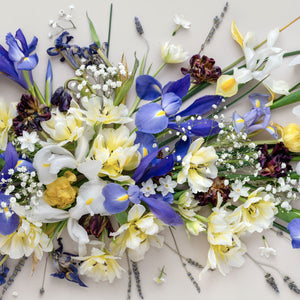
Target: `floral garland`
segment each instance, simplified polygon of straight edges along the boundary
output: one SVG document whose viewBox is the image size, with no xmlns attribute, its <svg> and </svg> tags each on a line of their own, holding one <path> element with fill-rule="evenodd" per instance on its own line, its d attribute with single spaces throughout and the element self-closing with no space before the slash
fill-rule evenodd
<svg viewBox="0 0 300 300">
<path fill-rule="evenodd" d="M 299 160 L 300 144 L 300 126 L 294 123 L 284 127 L 270 120 L 272 110 L 298 101 L 300 91 L 289 87 L 286 82 L 272 80 L 272 72 L 284 62 L 284 57 L 299 54 L 298 52 L 287 52 L 275 45 L 281 30 L 273 29 L 263 43 L 256 45 L 253 33 L 241 34 L 233 21 L 231 29 L 232 37 L 241 47 L 244 56 L 227 68 L 216 67 L 214 59 L 200 54 L 220 24 L 228 8 L 228 3 L 216 19 L 199 53 L 190 58 L 190 66 L 181 68 L 182 78 L 162 84 L 156 77 L 165 65 L 185 62 L 189 57 L 182 47 L 167 42 L 161 46 L 162 65 L 154 74 L 148 64 L 148 50 L 142 59 L 136 58 L 130 73 L 125 59 L 115 66 L 108 61 L 109 43 L 101 45 L 92 21 L 88 17 L 93 43 L 87 48 L 72 44 L 73 38 L 67 30 L 75 29 L 71 13 L 74 7 L 69 7 L 70 12 L 59 11 L 60 21 L 49 21 L 53 32 L 48 37 L 55 37 L 54 46 L 47 50 L 48 56 L 57 56 L 74 70 L 74 76 L 53 91 L 53 72 L 50 58 L 47 68 L 44 93 L 36 85 L 33 72 L 38 63 L 38 55 L 34 53 L 38 41 L 35 36 L 29 44 L 21 29 L 6 35 L 7 48 L 0 46 L 0 73 L 26 89 L 19 103 L 0 102 L 0 162 L 1 166 L 0 217 L 0 282 L 3 296 L 28 257 L 33 256 L 33 270 L 44 255 L 49 255 L 55 267 L 52 276 L 86 286 L 84 276 L 100 281 L 112 282 L 127 270 L 117 261 L 125 257 L 128 263 L 127 272 L 129 277 L 128 298 L 131 290 L 131 276 L 133 272 L 140 297 L 143 298 L 137 262 L 143 260 L 150 247 L 167 247 L 179 255 L 184 269 L 197 291 L 200 292 L 200 283 L 187 268 L 187 263 L 200 269 L 199 280 L 210 269 L 218 269 L 224 276 L 234 267 L 242 266 L 246 255 L 262 268 L 264 264 L 253 260 L 242 240 L 244 235 L 275 228 L 290 235 L 293 248 L 300 248 L 300 211 L 292 206 L 299 197 L 300 165 L 292 163 Z M 176 226 L 184 226 L 188 236 L 206 234 L 210 248 L 204 265 L 182 256 L 173 233 Z M 224 110 L 238 101 L 250 101 L 252 109 L 242 115 L 237 112 L 227 117 Z M 181 104 L 208 86 L 215 86 L 215 94 L 199 97 L 184 109 Z M 65 253 L 61 234 L 64 229 L 77 247 L 77 253 Z M 174 36 L 180 28 L 189 29 L 192 23 L 176 14 Z M 267 257 L 276 253 L 264 237 L 265 247 L 261 247 L 261 254 Z M 175 248 L 166 243 L 161 232 L 168 229 L 174 240 Z M 278 293 L 278 287 L 272 275 L 265 271 L 266 282 Z M 287 275 L 284 280 L 292 291 L 299 294 L 300 290 Z M 136 91 L 136 101 L 130 105 L 126 103 L 127 93 Z M 10 276 L 7 261 L 19 260 L 15 269 Z M 144 31 L 139 19 L 135 18 L 137 32 L 143 38 Z M 270 140 L 259 140 L 256 135 L 264 130 L 270 136 Z M 163 267 L 155 281 L 164 282 L 165 270 Z M 266 88 L 265 95 L 254 91 L 260 84 Z M 299 64 L 299 56 L 295 56 L 290 66 Z M 296 106 L 292 112 L 300 117 L 300 106 Z M 247 92 L 240 96 L 241 87 L 248 88 Z M 250 82 L 256 86 L 248 87 Z"/>
</svg>

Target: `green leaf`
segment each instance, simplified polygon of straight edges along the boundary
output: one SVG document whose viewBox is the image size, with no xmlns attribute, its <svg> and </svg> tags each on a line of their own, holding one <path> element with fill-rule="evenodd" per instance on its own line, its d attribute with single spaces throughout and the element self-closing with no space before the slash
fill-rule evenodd
<svg viewBox="0 0 300 300">
<path fill-rule="evenodd" d="M 139 65 L 139 62 L 135 54 L 135 61 L 133 70 L 130 76 L 123 84 L 119 91 L 114 100 L 114 105 L 117 106 L 121 103 L 123 99 L 126 95 L 131 87 L 134 81 L 135 75 Z"/>
<path fill-rule="evenodd" d="M 300 211 L 294 208 L 293 208 L 289 211 L 279 206 L 278 207 L 278 212 L 276 216 L 278 218 L 288 223 L 292 221 L 292 220 L 296 218 L 300 218 Z"/>
<path fill-rule="evenodd" d="M 42 104 L 46 104 L 45 101 L 44 97 L 43 96 L 35 82 L 34 83 L 34 89 L 37 97 L 40 101 Z"/>
<path fill-rule="evenodd" d="M 128 218 L 128 215 L 126 211 L 116 214 L 115 215 L 116 218 L 119 224 L 121 224 L 121 225 L 126 223 Z"/>
<path fill-rule="evenodd" d="M 100 49 L 101 45 L 101 44 L 98 36 L 94 27 L 93 23 L 89 17 L 87 12 L 86 14 L 87 18 L 88 18 L 90 30 L 92 37 L 93 41 L 94 41 Z"/>
<path fill-rule="evenodd" d="M 278 108 L 283 106 L 288 105 L 293 103 L 298 102 L 300 101 L 300 90 L 297 91 L 288 95 L 284 97 L 279 100 L 275 101 L 270 107 L 272 109 Z"/>
</svg>

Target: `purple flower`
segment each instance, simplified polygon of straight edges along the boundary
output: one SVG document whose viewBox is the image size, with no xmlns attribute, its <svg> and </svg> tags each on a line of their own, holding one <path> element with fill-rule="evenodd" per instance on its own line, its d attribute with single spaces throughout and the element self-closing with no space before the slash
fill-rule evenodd
<svg viewBox="0 0 300 300">
<path fill-rule="evenodd" d="M 197 55 L 193 55 L 190 60 L 190 69 L 185 68 L 181 68 L 181 73 L 185 75 L 189 73 L 194 80 L 193 83 L 198 84 L 202 82 L 207 82 L 212 83 L 216 81 L 221 76 L 222 72 L 220 67 L 214 66 L 215 64 L 215 60 L 204 55 L 201 57 L 198 53 Z"/>
<path fill-rule="evenodd" d="M 268 145 L 266 144 L 258 148 L 261 152 L 259 160 L 262 170 L 260 171 L 260 175 L 265 176 L 273 177 L 277 178 L 286 176 L 288 171 L 292 170 L 292 166 L 289 164 L 292 158 L 292 157 L 289 153 L 288 147 L 287 149 L 282 142 L 276 144 L 271 153 L 269 155 Z"/>
<path fill-rule="evenodd" d="M 289 230 L 292 240 L 292 244 L 293 248 L 300 248 L 300 218 L 294 218 L 289 224 L 288 222 L 287 229 Z"/>
<path fill-rule="evenodd" d="M 59 111 L 64 112 L 68 111 L 68 110 L 70 107 L 70 103 L 72 99 L 72 96 L 62 87 L 58 87 L 52 96 L 51 99 L 51 104 L 59 107 Z"/>
<path fill-rule="evenodd" d="M 21 29 L 18 29 L 14 37 L 10 32 L 6 36 L 6 43 L 9 47 L 8 52 L 4 47 L 0 45 L 0 70 L 1 74 L 11 79 L 19 84 L 26 89 L 29 89 L 28 82 L 25 80 L 23 71 L 29 71 L 29 78 L 33 86 L 33 82 L 31 72 L 36 66 L 38 63 L 38 58 L 37 54 L 30 55 L 35 50 L 38 40 L 35 36 L 29 45 L 28 45 L 25 37 Z M 19 45 L 20 42 L 21 48 Z"/>
<path fill-rule="evenodd" d="M 40 131 L 42 130 L 40 122 L 50 120 L 51 116 L 50 108 L 44 104 L 40 105 L 37 99 L 30 95 L 22 95 L 21 99 L 17 106 L 18 116 L 13 119 L 13 125 L 15 132 L 18 136 L 22 136 L 23 131 L 33 130 L 36 131 Z"/>
<path fill-rule="evenodd" d="M 144 100 L 154 100 L 161 97 L 161 104 L 155 103 L 150 103 L 143 106 L 139 109 L 136 115 L 135 123 L 139 131 L 147 133 L 158 133 L 167 128 L 170 116 L 175 115 L 178 110 L 180 109 L 182 102 L 181 98 L 187 94 L 190 84 L 190 76 L 188 75 L 178 81 L 170 82 L 163 87 L 154 77 L 147 75 L 140 75 L 136 81 L 136 90 L 138 97 Z"/>
<path fill-rule="evenodd" d="M 249 95 L 249 99 L 253 106 L 253 108 L 248 112 L 241 117 L 239 114 L 235 113 L 233 115 L 233 124 L 236 132 L 239 133 L 244 127 L 246 133 L 249 134 L 253 132 L 258 130 L 263 129 L 267 130 L 273 137 L 277 139 L 278 137 L 276 128 L 270 125 L 271 112 L 269 107 L 264 106 L 268 103 L 269 95 L 260 94 L 258 93 L 253 94 Z"/>
</svg>

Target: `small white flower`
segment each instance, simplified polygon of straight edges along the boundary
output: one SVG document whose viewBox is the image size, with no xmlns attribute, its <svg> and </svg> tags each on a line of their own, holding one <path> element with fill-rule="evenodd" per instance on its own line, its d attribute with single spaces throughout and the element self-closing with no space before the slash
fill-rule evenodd
<svg viewBox="0 0 300 300">
<path fill-rule="evenodd" d="M 284 201 L 281 203 L 281 207 L 287 210 L 288 211 L 290 211 L 292 208 L 288 201 Z"/>
<path fill-rule="evenodd" d="M 268 258 L 273 255 L 275 256 L 277 254 L 276 250 L 270 247 L 259 247 L 260 255 L 265 257 Z"/>
<path fill-rule="evenodd" d="M 231 185 L 232 190 L 229 195 L 229 197 L 231 197 L 234 203 L 235 202 L 239 199 L 240 196 L 247 197 L 248 197 L 248 194 L 249 188 L 243 186 L 242 182 L 241 181 L 237 181 Z"/>
<path fill-rule="evenodd" d="M 169 193 L 174 193 L 174 189 L 177 185 L 178 184 L 174 181 L 172 181 L 172 179 L 170 175 L 168 175 L 164 178 L 160 178 L 159 180 L 160 186 L 156 190 L 161 192 L 163 196 L 165 196 Z"/>
<path fill-rule="evenodd" d="M 21 136 L 17 138 L 21 144 L 21 148 L 22 150 L 27 149 L 31 152 L 33 152 L 35 149 L 35 142 L 36 144 L 39 140 L 37 133 L 37 132 L 33 131 L 35 132 L 28 133 L 27 131 L 23 131 L 23 136 Z"/>
<path fill-rule="evenodd" d="M 178 14 L 174 15 L 173 20 L 175 24 L 184 28 L 187 29 L 191 28 L 191 22 L 185 19 L 183 15 L 176 15 Z"/>
<path fill-rule="evenodd" d="M 151 179 L 147 180 L 148 181 L 142 183 L 142 187 L 141 190 L 144 194 L 147 198 L 148 197 L 152 194 L 153 194 L 157 193 L 155 192 L 155 188 L 157 188 L 157 184 L 154 184 L 152 180 L 153 179 Z"/>
</svg>

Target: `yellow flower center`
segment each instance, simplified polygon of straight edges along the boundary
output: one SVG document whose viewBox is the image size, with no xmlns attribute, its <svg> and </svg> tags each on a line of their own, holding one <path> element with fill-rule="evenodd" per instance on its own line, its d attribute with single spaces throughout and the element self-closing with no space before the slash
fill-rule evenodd
<svg viewBox="0 0 300 300">
<path fill-rule="evenodd" d="M 233 88 L 236 83 L 235 79 L 233 78 L 231 78 L 227 80 L 221 84 L 221 87 L 224 92 L 228 92 L 229 91 Z"/>
<path fill-rule="evenodd" d="M 129 195 L 127 194 L 123 196 L 122 196 L 117 199 L 119 201 L 126 201 L 129 197 Z"/>
</svg>

